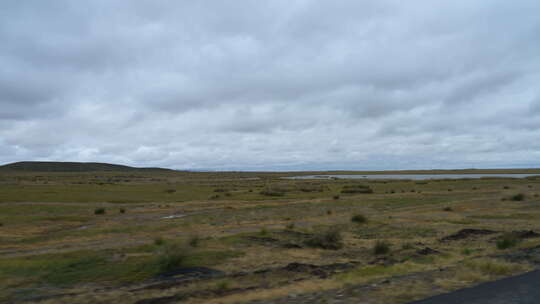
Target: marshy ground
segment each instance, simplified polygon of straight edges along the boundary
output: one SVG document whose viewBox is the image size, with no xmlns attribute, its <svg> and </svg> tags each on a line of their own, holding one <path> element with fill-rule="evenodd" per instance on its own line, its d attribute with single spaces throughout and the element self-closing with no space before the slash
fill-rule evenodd
<svg viewBox="0 0 540 304">
<path fill-rule="evenodd" d="M 402 303 L 535 269 L 540 264 L 540 178 L 513 179 L 503 178 L 416 181 L 316 180 L 284 180 L 281 173 L 232 173 L 146 172 L 38 173 L 0 173 L 0 302 L 15 303 L 243 303 Z"/>
</svg>

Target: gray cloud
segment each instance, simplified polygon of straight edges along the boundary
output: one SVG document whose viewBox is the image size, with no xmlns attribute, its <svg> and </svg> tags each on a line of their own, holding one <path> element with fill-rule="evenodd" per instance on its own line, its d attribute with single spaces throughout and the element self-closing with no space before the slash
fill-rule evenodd
<svg viewBox="0 0 540 304">
<path fill-rule="evenodd" d="M 539 166 L 540 110 L 540 21 L 536 14 L 540 9 L 538 1 L 420 1 L 413 4 L 400 1 L 353 1 L 327 2 L 305 1 L 208 1 L 186 2 L 160 1 L 94 1 L 86 3 L 59 1 L 4 1 L 0 5 L 0 162 L 39 160 L 101 161 L 180 168 L 255 169 L 361 169 Z"/>
</svg>

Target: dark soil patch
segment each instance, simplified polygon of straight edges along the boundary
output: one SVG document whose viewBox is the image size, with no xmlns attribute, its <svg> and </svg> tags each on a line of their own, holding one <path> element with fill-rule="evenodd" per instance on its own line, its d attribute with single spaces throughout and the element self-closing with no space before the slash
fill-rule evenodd
<svg viewBox="0 0 540 304">
<path fill-rule="evenodd" d="M 490 230 L 484 229 L 463 229 L 453 234 L 445 237 L 440 240 L 443 241 L 450 241 L 466 239 L 475 236 L 488 235 L 493 234 L 498 232 Z"/>
<path fill-rule="evenodd" d="M 418 250 L 415 252 L 419 255 L 423 255 L 424 256 L 426 255 L 439 254 L 440 252 L 436 250 L 429 247 L 424 247 L 426 248 Z"/>
<path fill-rule="evenodd" d="M 491 242 L 497 241 L 502 239 L 523 240 L 521 239 L 535 238 L 540 237 L 540 234 L 535 232 L 531 230 L 524 230 L 520 231 L 513 231 L 497 237 L 490 239 Z"/>
</svg>

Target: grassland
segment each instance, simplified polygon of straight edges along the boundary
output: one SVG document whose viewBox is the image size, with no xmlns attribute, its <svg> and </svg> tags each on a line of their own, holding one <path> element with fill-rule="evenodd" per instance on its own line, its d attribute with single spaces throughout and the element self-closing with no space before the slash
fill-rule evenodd
<svg viewBox="0 0 540 304">
<path fill-rule="evenodd" d="M 239 303 L 251 301 L 261 303 L 308 303 L 330 301 L 339 294 L 352 303 L 368 299 L 373 303 L 400 303 L 526 271 L 540 265 L 540 237 L 533 232 L 540 232 L 540 179 L 514 179 L 496 178 L 425 181 L 292 180 L 279 178 L 284 176 L 330 174 L 325 172 L 282 173 L 242 172 L 205 173 L 144 170 L 125 172 L 0 172 L 0 302 L 81 303 Z"/>
</svg>

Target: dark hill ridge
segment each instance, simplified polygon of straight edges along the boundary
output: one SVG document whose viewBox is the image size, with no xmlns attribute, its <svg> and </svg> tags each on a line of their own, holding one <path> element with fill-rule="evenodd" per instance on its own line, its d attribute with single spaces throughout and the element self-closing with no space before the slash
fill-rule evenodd
<svg viewBox="0 0 540 304">
<path fill-rule="evenodd" d="M 82 162 L 60 162 L 38 161 L 25 161 L 23 162 L 18 162 L 0 166 L 0 171 L 24 171 L 47 172 L 79 172 L 102 171 L 129 171 L 152 170 L 168 170 L 170 169 L 156 168 L 139 168 L 122 165 L 104 163 Z"/>
</svg>

